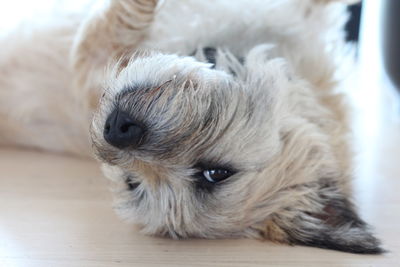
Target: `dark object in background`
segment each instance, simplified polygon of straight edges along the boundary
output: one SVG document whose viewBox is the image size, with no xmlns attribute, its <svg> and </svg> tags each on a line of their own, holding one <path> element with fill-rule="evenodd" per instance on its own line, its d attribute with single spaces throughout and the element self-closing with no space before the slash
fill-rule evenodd
<svg viewBox="0 0 400 267">
<path fill-rule="evenodd" d="M 346 41 L 358 42 L 359 38 L 360 27 L 361 15 L 362 7 L 362 3 L 358 3 L 360 4 L 356 4 L 349 6 L 348 11 L 349 9 L 350 15 L 349 19 L 345 27 L 346 33 Z"/>
<path fill-rule="evenodd" d="M 387 73 L 389 77 L 397 88 L 400 93 L 400 0 L 385 0 L 383 6 L 382 20 L 383 32 L 382 40 L 383 44 L 383 63 Z"/>
</svg>

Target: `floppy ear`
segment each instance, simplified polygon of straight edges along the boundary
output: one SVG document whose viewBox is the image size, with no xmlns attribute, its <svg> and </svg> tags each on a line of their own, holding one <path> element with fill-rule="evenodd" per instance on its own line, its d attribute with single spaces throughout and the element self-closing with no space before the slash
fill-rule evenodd
<svg viewBox="0 0 400 267">
<path fill-rule="evenodd" d="M 263 232 L 266 238 L 276 241 L 292 244 L 296 244 L 362 254 L 379 254 L 385 252 L 380 246 L 380 241 L 373 236 L 369 229 L 368 225 L 360 219 L 351 203 L 343 193 L 341 193 L 336 183 L 331 181 L 324 180 L 314 183 L 298 186 L 289 190 L 304 190 L 304 194 L 300 200 L 291 207 L 286 207 L 282 210 L 272 215 L 268 221 Z"/>
</svg>

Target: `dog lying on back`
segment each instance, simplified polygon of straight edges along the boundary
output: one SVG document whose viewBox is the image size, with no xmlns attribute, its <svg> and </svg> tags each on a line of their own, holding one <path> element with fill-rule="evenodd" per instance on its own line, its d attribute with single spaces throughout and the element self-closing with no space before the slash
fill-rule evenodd
<svg viewBox="0 0 400 267">
<path fill-rule="evenodd" d="M 111 0 L 107 5 L 84 20 L 79 16 L 54 26 L 36 30 L 33 35 L 12 35 L 3 41 L 0 57 L 0 96 L 1 144 L 29 146 L 48 150 L 87 155 L 90 150 L 88 125 L 91 119 L 90 137 L 96 156 L 102 163 L 104 174 L 113 181 L 117 212 L 124 218 L 139 225 L 144 233 L 171 237 L 232 238 L 244 237 L 266 239 L 282 243 L 306 245 L 357 253 L 382 253 L 378 240 L 369 232 L 368 227 L 358 216 L 351 202 L 351 154 L 349 150 L 345 103 L 337 91 L 338 83 L 335 78 L 338 67 L 335 61 L 343 52 L 343 25 L 346 20 L 344 1 L 291 0 L 235 0 L 201 1 Z"/>
</svg>

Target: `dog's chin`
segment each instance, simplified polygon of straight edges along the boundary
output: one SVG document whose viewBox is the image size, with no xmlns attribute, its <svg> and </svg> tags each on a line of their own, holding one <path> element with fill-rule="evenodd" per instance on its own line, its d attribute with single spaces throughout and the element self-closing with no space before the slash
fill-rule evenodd
<svg viewBox="0 0 400 267">
<path fill-rule="evenodd" d="M 118 165 L 114 164 L 111 164 L 105 161 L 104 160 L 102 166 L 101 164 L 101 169 L 105 177 L 112 181 L 116 183 L 120 183 L 125 181 L 124 177 L 125 177 L 127 172 L 123 168 Z"/>
</svg>

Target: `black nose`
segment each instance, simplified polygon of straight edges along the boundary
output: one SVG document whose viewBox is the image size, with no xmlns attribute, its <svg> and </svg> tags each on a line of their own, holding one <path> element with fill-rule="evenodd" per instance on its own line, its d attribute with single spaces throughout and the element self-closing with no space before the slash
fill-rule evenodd
<svg viewBox="0 0 400 267">
<path fill-rule="evenodd" d="M 129 147 L 133 148 L 138 146 L 142 139 L 144 134 L 144 130 L 143 126 L 139 126 L 131 116 L 125 112 L 115 109 L 109 116 L 106 121 L 103 135 L 105 139 L 109 144 L 113 146 L 121 149 Z"/>
</svg>

